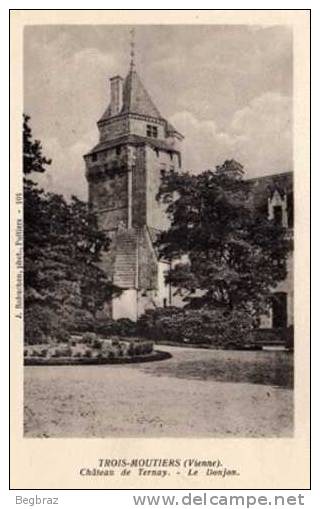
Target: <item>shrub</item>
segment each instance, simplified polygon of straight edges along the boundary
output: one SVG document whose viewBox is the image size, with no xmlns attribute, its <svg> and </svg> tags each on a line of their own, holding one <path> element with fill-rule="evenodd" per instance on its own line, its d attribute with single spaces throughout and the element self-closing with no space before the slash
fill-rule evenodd
<svg viewBox="0 0 320 509">
<path fill-rule="evenodd" d="M 68 319 L 56 313 L 56 311 L 43 305 L 37 304 L 32 305 L 28 305 L 25 309 L 24 318 L 24 339 L 26 344 L 40 344 L 49 343 L 51 339 L 58 341 L 64 342 L 68 341 L 70 336 Z"/>
<path fill-rule="evenodd" d="M 153 341 L 148 340 L 144 339 L 134 339 L 130 341 L 129 345 L 126 346 L 126 353 L 127 355 L 132 357 L 134 356 L 147 355 L 153 352 L 153 348 L 154 344 Z"/>
<path fill-rule="evenodd" d="M 119 346 L 115 352 L 115 356 L 118 357 L 123 357 L 124 355 L 124 351 L 122 347 L 123 346 Z"/>
<path fill-rule="evenodd" d="M 127 350 L 127 354 L 128 356 L 133 357 L 135 353 L 134 347 L 134 343 L 132 342 L 130 343 L 129 344 Z"/>
<path fill-rule="evenodd" d="M 92 356 L 92 351 L 90 349 L 86 349 L 84 353 L 84 356 L 88 358 L 91 358 Z"/>
<path fill-rule="evenodd" d="M 36 306 L 34 306 L 32 310 L 25 310 L 24 317 L 24 340 L 26 344 L 31 344 L 46 343 L 49 333 L 48 328 L 43 326 L 46 321 L 47 316 L 42 317 L 40 312 L 40 316 L 37 312 Z M 39 310 L 41 309 L 39 306 Z"/>
<path fill-rule="evenodd" d="M 95 332 L 95 322 L 93 318 L 89 316 L 85 317 L 87 318 L 82 318 L 76 321 L 76 322 L 73 328 L 73 332 L 82 334 L 88 332 Z"/>
<path fill-rule="evenodd" d="M 71 347 L 67 346 L 68 347 L 61 348 L 60 353 L 61 351 L 61 356 L 70 357 L 72 355 L 72 351 Z"/>
<path fill-rule="evenodd" d="M 115 328 L 120 336 L 134 336 L 136 333 L 136 323 L 129 319 L 125 318 L 122 318 L 115 321 Z"/>
<path fill-rule="evenodd" d="M 53 337 L 55 338 L 57 342 L 64 343 L 69 342 L 71 336 L 69 331 L 64 327 L 60 327 L 62 328 L 57 328 L 55 332 L 53 333 Z"/>
<path fill-rule="evenodd" d="M 101 349 L 102 347 L 102 340 L 97 338 L 92 341 L 92 348 L 97 349 Z"/>
<path fill-rule="evenodd" d="M 96 341 L 97 338 L 95 333 L 89 332 L 87 332 L 83 334 L 82 338 L 82 342 L 89 345 L 92 345 L 94 341 Z"/>
<path fill-rule="evenodd" d="M 246 313 L 238 310 L 214 309 L 198 309 L 161 308 L 163 309 L 148 310 L 140 319 L 138 323 L 139 330 L 144 336 L 157 341 L 170 341 L 182 343 L 201 344 L 209 344 L 218 348 L 235 349 L 242 348 L 249 333 L 253 326 L 253 319 Z"/>
<path fill-rule="evenodd" d="M 96 321 L 94 327 L 94 331 L 99 335 L 104 337 L 117 336 L 123 337 L 132 336 L 136 334 L 136 323 L 129 319 L 123 318 L 116 320 L 109 318 L 104 318 Z"/>
</svg>

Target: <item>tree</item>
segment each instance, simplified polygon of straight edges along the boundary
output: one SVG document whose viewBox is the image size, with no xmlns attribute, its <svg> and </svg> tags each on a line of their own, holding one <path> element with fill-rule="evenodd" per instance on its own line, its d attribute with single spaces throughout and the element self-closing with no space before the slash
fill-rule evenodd
<svg viewBox="0 0 320 509">
<path fill-rule="evenodd" d="M 98 311 L 111 296 L 118 291 L 107 278 L 104 272 L 99 265 L 101 253 L 109 248 L 109 239 L 98 228 L 96 218 L 86 203 L 73 196 L 68 203 L 62 195 L 46 192 L 30 179 L 25 177 L 24 182 L 24 283 L 25 329 L 27 341 L 45 340 L 48 336 L 65 338 L 70 330 L 76 327 L 77 322 L 84 318 L 95 318 Z M 31 129 L 29 125 L 29 117 L 24 116 L 24 139 L 28 143 L 24 152 L 33 154 L 32 158 L 26 158 L 27 166 L 25 173 L 43 171 L 50 161 L 43 156 L 40 142 L 33 142 Z"/>
<path fill-rule="evenodd" d="M 24 114 L 23 117 L 23 171 L 25 175 L 34 172 L 38 172 L 42 173 L 47 169 L 44 167 L 51 164 L 51 160 L 46 158 L 42 153 L 42 146 L 40 140 L 33 140 L 32 131 L 29 123 L 30 119 L 29 115 Z"/>
<path fill-rule="evenodd" d="M 286 277 L 286 259 L 291 246 L 290 241 L 287 237 L 285 229 L 268 220 L 266 216 L 259 213 L 251 206 L 249 182 L 242 179 L 242 166 L 235 161 L 227 161 L 215 171 L 206 171 L 198 175 L 180 174 L 173 172 L 167 173 L 163 178 L 158 197 L 167 205 L 167 212 L 171 221 L 170 229 L 161 234 L 158 241 L 161 256 L 172 262 L 172 269 L 166 279 L 176 288 L 187 292 L 186 299 L 191 307 L 206 307 L 243 310 L 253 316 L 258 316 L 261 312 L 266 311 L 270 290 Z"/>
</svg>

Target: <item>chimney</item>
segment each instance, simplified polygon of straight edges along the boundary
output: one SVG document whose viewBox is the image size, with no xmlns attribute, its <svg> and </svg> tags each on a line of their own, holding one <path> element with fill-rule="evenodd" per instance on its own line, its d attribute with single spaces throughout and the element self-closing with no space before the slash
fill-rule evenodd
<svg viewBox="0 0 320 509">
<path fill-rule="evenodd" d="M 110 107 L 110 112 L 111 116 L 113 116 L 119 114 L 122 108 L 123 92 L 123 78 L 120 76 L 115 76 L 110 79 L 111 96 Z"/>
</svg>

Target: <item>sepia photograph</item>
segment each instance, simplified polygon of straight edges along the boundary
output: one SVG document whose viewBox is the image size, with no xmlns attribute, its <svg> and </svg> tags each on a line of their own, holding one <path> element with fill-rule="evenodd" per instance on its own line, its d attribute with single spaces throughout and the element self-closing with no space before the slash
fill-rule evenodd
<svg viewBox="0 0 320 509">
<path fill-rule="evenodd" d="M 229 25 L 171 26 L 41 25 L 24 28 L 23 202 L 24 227 L 24 436 L 37 438 L 80 437 L 292 437 L 294 432 L 294 317 L 293 308 L 294 216 L 292 96 L 293 78 L 293 33 L 289 26 Z"/>
<path fill-rule="evenodd" d="M 10 392 L 11 485 L 16 489 L 132 490 L 136 489 L 293 489 L 309 487 L 309 246 L 309 149 L 309 54 L 310 15 L 307 10 L 42 10 L 15 10 L 11 15 L 11 297 Z"/>
</svg>

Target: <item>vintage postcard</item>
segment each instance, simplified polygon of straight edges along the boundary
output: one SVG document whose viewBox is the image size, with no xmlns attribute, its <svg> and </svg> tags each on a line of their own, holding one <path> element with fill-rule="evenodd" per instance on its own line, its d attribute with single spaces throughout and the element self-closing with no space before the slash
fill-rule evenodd
<svg viewBox="0 0 320 509">
<path fill-rule="evenodd" d="M 240 489 L 307 489 L 309 485 L 309 70 L 310 11 L 306 10 L 117 11 L 99 10 L 11 10 L 11 16 L 11 340 L 11 488 L 30 489 L 166 489 L 171 488 Z"/>
</svg>

